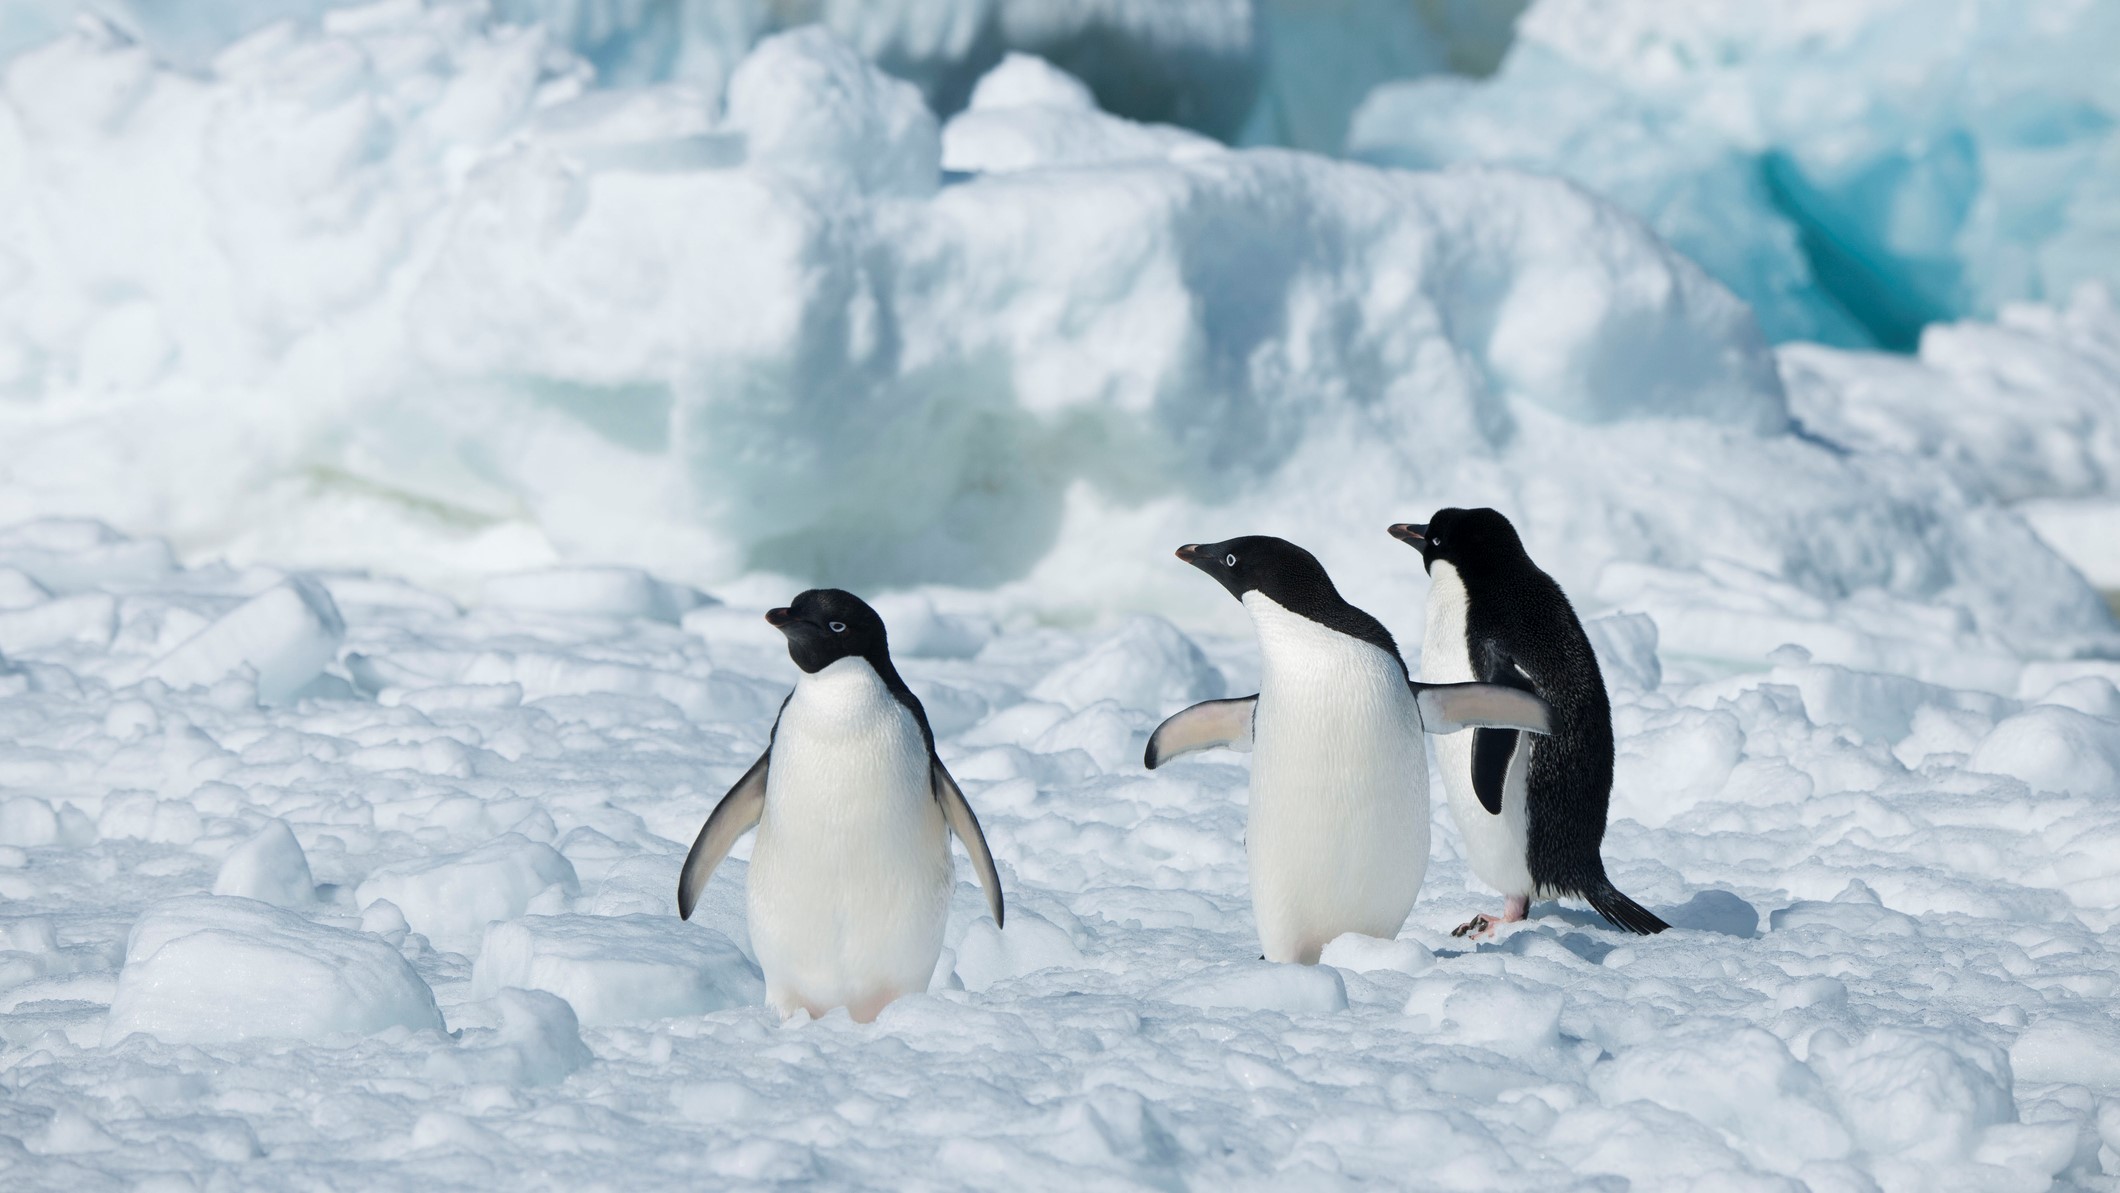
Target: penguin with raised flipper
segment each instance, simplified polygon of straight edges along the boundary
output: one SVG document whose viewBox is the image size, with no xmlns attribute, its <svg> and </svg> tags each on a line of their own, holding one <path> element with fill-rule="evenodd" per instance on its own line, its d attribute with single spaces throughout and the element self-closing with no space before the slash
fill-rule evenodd
<svg viewBox="0 0 2120 1193">
<path fill-rule="evenodd" d="M 1253 754 L 1246 841 L 1254 914 L 1266 960 L 1315 964 L 1324 945 L 1345 932 L 1393 938 L 1403 925 L 1424 879 L 1429 847 L 1428 770 L 1422 735 L 1490 724 L 1542 733 L 1548 720 L 1543 701 L 1516 688 L 1476 683 L 1428 685 L 1411 682 L 1390 633 L 1375 618 L 1344 601 L 1312 554 L 1280 538 L 1251 536 L 1178 548 L 1177 556 L 1218 580 L 1251 613 L 1263 658 L 1258 695 L 1197 704 L 1165 720 L 1149 740 L 1144 763 L 1152 770 L 1180 755 L 1221 746 Z"/>
<path fill-rule="evenodd" d="M 977 819 L 941 760 L 923 706 L 902 680 L 890 659 L 884 622 L 866 602 L 840 589 L 808 590 L 765 618 L 786 636 L 791 657 L 802 673 L 776 720 L 766 750 L 715 807 L 698 835 L 680 874 L 679 914 L 688 920 L 712 873 L 744 832 L 758 828 L 746 880 L 746 919 L 770 1004 L 785 1017 L 803 1010 L 816 1017 L 843 1005 L 857 1021 L 868 1022 L 896 996 L 926 990 L 942 947 L 953 880 L 948 838 L 953 831 L 970 856 L 997 927 L 1005 918 L 1000 882 Z"/>
<path fill-rule="evenodd" d="M 1531 561 L 1510 521 L 1494 509 L 1441 509 L 1425 524 L 1397 524 L 1388 533 L 1420 551 L 1431 580 L 1422 663 L 1423 679 L 1433 682 L 1477 681 L 1510 685 L 1540 695 L 1552 710 L 1551 734 L 1535 739 L 1498 727 L 1439 744 L 1438 761 L 1452 815 L 1465 840 L 1468 861 L 1475 874 L 1506 896 L 1502 923 L 1523 919 L 1533 898 L 1579 897 L 1617 927 L 1643 935 L 1661 932 L 1669 925 L 1611 885 L 1600 856 L 1614 770 L 1614 742 L 1609 701 L 1594 652 L 1575 612 L 1558 584 Z M 1489 936 L 1498 921 L 1483 914 L 1456 929 L 1457 936 Z"/>
</svg>

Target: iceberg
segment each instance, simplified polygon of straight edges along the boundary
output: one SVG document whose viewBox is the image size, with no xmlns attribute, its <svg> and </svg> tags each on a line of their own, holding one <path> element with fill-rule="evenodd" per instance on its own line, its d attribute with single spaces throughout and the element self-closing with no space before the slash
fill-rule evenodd
<svg viewBox="0 0 2120 1193">
<path fill-rule="evenodd" d="M 2120 91 L 2109 48 L 2120 43 L 2120 9 L 2098 3 L 2027 7 L 1993 0 L 1821 0 L 1766 6 L 1739 2 L 1542 0 L 1523 15 L 1509 57 L 1492 80 L 1419 79 L 1380 86 L 1354 117 L 1346 148 L 1361 159 L 1415 167 L 1472 161 L 1507 164 L 1575 179 L 1635 212 L 1755 306 L 1772 337 L 1910 349 L 1926 323 L 1994 315 L 2008 302 L 2062 302 L 2081 281 L 2119 277 Z"/>
</svg>

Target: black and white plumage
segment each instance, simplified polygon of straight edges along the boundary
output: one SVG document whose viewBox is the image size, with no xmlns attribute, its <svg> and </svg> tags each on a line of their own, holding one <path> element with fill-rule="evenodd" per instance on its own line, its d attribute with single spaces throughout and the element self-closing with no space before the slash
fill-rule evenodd
<svg viewBox="0 0 2120 1193">
<path fill-rule="evenodd" d="M 1538 693 L 1552 709 L 1552 733 L 1536 739 L 1501 729 L 1479 729 L 1466 741 L 1439 742 L 1438 759 L 1453 817 L 1465 838 L 1470 866 L 1508 899 L 1503 922 L 1523 918 L 1531 898 L 1580 897 L 1617 927 L 1641 934 L 1660 932 L 1669 925 L 1612 886 L 1600 857 L 1613 777 L 1614 742 L 1609 701 L 1596 658 L 1582 626 L 1560 586 L 1530 559 L 1511 523 L 1494 509 L 1442 509 L 1427 523 L 1391 526 L 1390 534 L 1420 550 L 1431 579 L 1423 657 L 1423 679 L 1438 682 L 1476 681 L 1510 685 Z M 1483 935 L 1493 923 L 1482 915 L 1458 930 Z"/>
<path fill-rule="evenodd" d="M 680 875 L 679 914 L 688 919 L 711 875 L 745 831 L 758 831 L 745 881 L 749 935 L 766 982 L 768 1003 L 785 1016 L 804 1010 L 817 1017 L 840 1005 L 864 1023 L 898 995 L 925 990 L 940 953 L 953 880 L 947 837 L 954 832 L 969 853 L 997 926 L 1005 917 L 1000 882 L 977 819 L 938 755 L 925 711 L 890 661 L 884 623 L 871 607 L 849 592 L 808 590 L 766 618 L 787 637 L 790 655 L 802 673 L 775 722 L 766 751 L 723 797 L 698 834 Z"/>
<path fill-rule="evenodd" d="M 1253 908 L 1266 960 L 1315 964 L 1324 945 L 1345 932 L 1392 938 L 1403 925 L 1424 879 L 1429 847 L 1428 776 L 1422 729 L 1444 732 L 1474 724 L 1508 724 L 1541 731 L 1547 721 L 1543 703 L 1528 694 L 1484 684 L 1437 686 L 1412 684 L 1391 635 L 1374 617 L 1344 601 L 1315 557 L 1294 544 L 1264 535 L 1180 548 L 1177 554 L 1221 583 L 1251 614 L 1262 651 L 1261 690 L 1255 697 L 1203 702 L 1170 717 L 1151 735 L 1144 761 L 1151 770 L 1186 753 L 1217 747 L 1251 751 L 1253 756 L 1246 836 Z"/>
</svg>

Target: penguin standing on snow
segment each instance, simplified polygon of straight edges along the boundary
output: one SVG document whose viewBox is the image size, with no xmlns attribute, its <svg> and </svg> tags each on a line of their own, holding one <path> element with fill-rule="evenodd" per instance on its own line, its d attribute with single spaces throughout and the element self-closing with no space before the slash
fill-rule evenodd
<svg viewBox="0 0 2120 1193">
<path fill-rule="evenodd" d="M 1144 763 L 1151 770 L 1182 754 L 1217 747 L 1251 751 L 1253 758 L 1246 835 L 1252 902 L 1265 960 L 1314 964 L 1327 942 L 1348 931 L 1390 939 L 1402 928 L 1424 878 L 1429 848 L 1428 770 L 1422 734 L 1490 724 L 1543 733 L 1548 713 L 1539 698 L 1513 688 L 1480 683 L 1433 685 L 1411 683 L 1390 633 L 1375 618 L 1344 601 L 1312 554 L 1280 538 L 1252 536 L 1179 548 L 1176 555 L 1219 581 L 1251 613 L 1263 661 L 1258 695 L 1201 703 L 1169 717 L 1151 736 Z"/>
<path fill-rule="evenodd" d="M 680 873 L 679 914 L 688 919 L 713 872 L 743 832 L 759 830 L 746 878 L 747 925 L 772 1006 L 785 1017 L 805 1010 L 815 1018 L 843 1005 L 857 1022 L 867 1022 L 899 994 L 925 991 L 941 951 L 953 879 L 948 837 L 953 831 L 968 851 L 997 927 L 1004 913 L 1000 882 L 977 819 L 938 755 L 923 707 L 890 661 L 884 623 L 872 608 L 849 592 L 809 589 L 765 618 L 786 636 L 791 657 L 802 673 L 775 722 L 767 749 L 721 800 L 700 831 Z"/>
<path fill-rule="evenodd" d="M 1439 742 L 1439 763 L 1453 817 L 1465 839 L 1470 867 L 1507 898 L 1500 923 L 1523 919 L 1532 898 L 1580 897 L 1617 927 L 1645 935 L 1664 931 L 1666 923 L 1612 886 L 1600 858 L 1614 768 L 1614 741 L 1608 697 L 1589 640 L 1560 586 L 1530 560 L 1509 520 L 1493 509 L 1439 510 L 1427 524 L 1394 524 L 1388 533 L 1421 551 L 1431 582 L 1423 657 L 1423 678 L 1435 682 L 1477 681 L 1506 684 L 1539 694 L 1553 710 L 1551 735 L 1535 740 L 1505 729 L 1481 728 L 1464 738 Z M 1455 935 L 1488 936 L 1497 922 L 1482 914 L 1457 929 Z"/>
</svg>

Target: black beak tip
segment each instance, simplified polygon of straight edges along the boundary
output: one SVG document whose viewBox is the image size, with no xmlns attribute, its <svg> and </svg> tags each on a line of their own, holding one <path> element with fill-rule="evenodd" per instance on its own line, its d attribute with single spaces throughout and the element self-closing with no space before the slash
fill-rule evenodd
<svg viewBox="0 0 2120 1193">
<path fill-rule="evenodd" d="M 1188 563 L 1196 563 L 1199 558 L 1200 548 L 1195 544 L 1189 544 L 1178 547 L 1175 553 L 1177 558 Z"/>
<path fill-rule="evenodd" d="M 775 628 L 785 628 L 793 619 L 792 609 L 782 607 L 771 609 L 765 613 L 765 620 Z"/>
<path fill-rule="evenodd" d="M 1425 547 L 1428 527 L 1424 524 L 1402 524 L 1391 525 L 1387 530 L 1394 538 L 1416 547 Z"/>
</svg>

